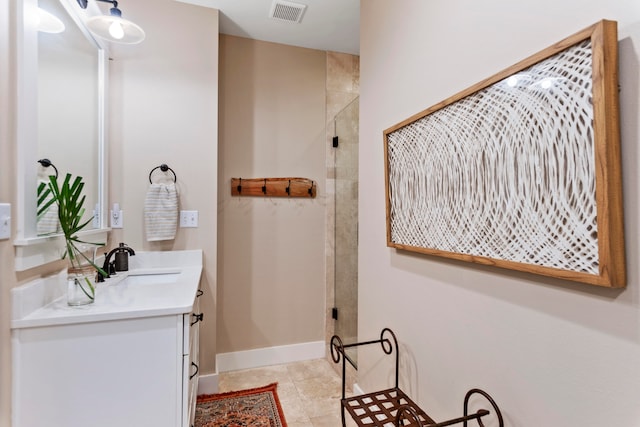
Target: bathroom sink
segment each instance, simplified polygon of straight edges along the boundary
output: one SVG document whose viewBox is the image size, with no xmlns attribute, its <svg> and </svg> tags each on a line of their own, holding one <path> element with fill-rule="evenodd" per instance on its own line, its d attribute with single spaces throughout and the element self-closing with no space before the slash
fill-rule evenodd
<svg viewBox="0 0 640 427">
<path fill-rule="evenodd" d="M 127 285 L 134 286 L 142 285 L 161 284 L 167 284 L 174 283 L 177 281 L 180 274 L 179 272 L 173 272 L 169 273 L 161 273 L 139 274 L 130 274 L 124 281 Z"/>
<path fill-rule="evenodd" d="M 187 251 L 139 252 L 129 260 L 129 271 L 113 274 L 102 282 L 96 284 L 96 302 L 80 308 L 69 308 L 65 295 L 67 283 L 66 270 L 43 279 L 38 279 L 12 289 L 13 300 L 12 329 L 18 329 L 57 325 L 77 324 L 184 314 L 192 313 L 201 278 L 203 257 L 201 249 Z"/>
</svg>

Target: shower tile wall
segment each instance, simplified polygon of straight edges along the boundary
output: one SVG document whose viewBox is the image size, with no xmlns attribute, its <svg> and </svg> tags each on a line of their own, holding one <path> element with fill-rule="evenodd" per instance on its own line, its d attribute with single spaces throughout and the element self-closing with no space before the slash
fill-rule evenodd
<svg viewBox="0 0 640 427">
<path fill-rule="evenodd" d="M 326 318 L 326 341 L 328 342 L 334 333 L 334 321 L 331 316 L 331 310 L 334 305 L 335 297 L 335 241 L 336 237 L 335 233 L 336 211 L 335 201 L 336 183 L 336 151 L 332 146 L 332 139 L 334 135 L 334 118 L 340 112 L 359 96 L 359 57 L 343 53 L 327 52 L 326 93 L 326 114 L 327 180 L 326 184 L 327 200 L 326 258 L 326 276 L 327 280 L 326 305 L 327 309 Z M 348 191 L 357 201 L 357 183 Z M 357 156 L 357 144 L 352 149 L 350 155 Z M 354 286 L 354 309 L 357 305 L 355 293 L 357 290 Z M 354 177 L 357 182 L 357 169 L 353 169 Z M 351 262 L 356 263 L 358 258 L 354 257 Z M 345 238 L 353 238 L 350 236 L 341 236 Z M 346 136 L 340 135 L 341 140 Z"/>
</svg>

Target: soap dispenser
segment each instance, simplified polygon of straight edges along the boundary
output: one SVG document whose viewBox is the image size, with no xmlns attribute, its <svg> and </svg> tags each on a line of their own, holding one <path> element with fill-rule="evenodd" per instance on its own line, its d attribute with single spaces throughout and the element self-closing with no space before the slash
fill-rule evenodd
<svg viewBox="0 0 640 427">
<path fill-rule="evenodd" d="M 118 248 L 116 248 L 115 257 L 115 271 L 128 271 L 128 255 L 135 255 L 134 251 L 124 243 L 120 243 Z"/>
</svg>

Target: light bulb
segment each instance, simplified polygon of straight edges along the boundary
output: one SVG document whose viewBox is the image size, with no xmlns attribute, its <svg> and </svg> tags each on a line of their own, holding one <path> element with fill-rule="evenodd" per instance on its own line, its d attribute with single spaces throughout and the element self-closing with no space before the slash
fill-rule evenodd
<svg viewBox="0 0 640 427">
<path fill-rule="evenodd" d="M 86 21 L 87 28 L 96 36 L 112 42 L 127 44 L 135 44 L 141 42 L 145 37 L 144 31 L 134 23 L 120 17 L 119 11 L 116 12 L 112 11 L 110 16 L 96 15 L 89 18 Z"/>
<path fill-rule="evenodd" d="M 110 25 L 109 30 L 109 32 L 111 36 L 115 39 L 122 39 L 124 36 L 124 30 L 120 22 L 116 21 L 115 21 Z"/>
<path fill-rule="evenodd" d="M 510 87 L 515 87 L 518 83 L 519 80 L 517 76 L 510 76 L 506 81 L 507 85 Z"/>
</svg>

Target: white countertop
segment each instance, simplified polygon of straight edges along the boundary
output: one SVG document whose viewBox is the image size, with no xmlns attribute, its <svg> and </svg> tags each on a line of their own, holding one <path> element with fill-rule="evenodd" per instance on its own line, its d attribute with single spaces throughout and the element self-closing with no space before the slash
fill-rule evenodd
<svg viewBox="0 0 640 427">
<path fill-rule="evenodd" d="M 49 278 L 35 280 L 12 290 L 12 329 L 136 318 L 190 313 L 198 290 L 202 269 L 202 250 L 189 251 L 141 252 L 129 258 L 129 272 L 120 272 L 96 286 L 95 302 L 84 306 L 74 307 L 68 306 L 66 300 L 66 273 L 62 272 Z"/>
</svg>

